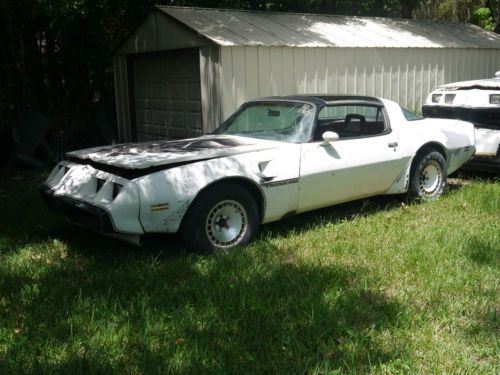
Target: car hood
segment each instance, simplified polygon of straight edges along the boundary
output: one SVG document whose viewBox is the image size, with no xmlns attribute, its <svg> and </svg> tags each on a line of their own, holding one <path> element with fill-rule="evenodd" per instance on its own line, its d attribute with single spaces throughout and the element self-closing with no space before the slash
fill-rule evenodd
<svg viewBox="0 0 500 375">
<path fill-rule="evenodd" d="M 132 143 L 113 145 L 80 150 L 67 153 L 66 157 L 70 160 L 81 163 L 81 162 L 96 163 L 113 167 L 132 170 L 175 164 L 182 164 L 251 152 L 275 148 L 281 146 L 281 142 L 234 136 L 221 136 L 204 136 L 190 139 L 171 141 L 158 141 L 143 143 Z"/>
<path fill-rule="evenodd" d="M 439 87 L 441 89 L 452 90 L 475 89 L 473 88 L 496 90 L 500 89 L 500 78 L 493 78 L 491 79 L 487 79 L 467 81 L 457 82 L 446 84 Z"/>
</svg>

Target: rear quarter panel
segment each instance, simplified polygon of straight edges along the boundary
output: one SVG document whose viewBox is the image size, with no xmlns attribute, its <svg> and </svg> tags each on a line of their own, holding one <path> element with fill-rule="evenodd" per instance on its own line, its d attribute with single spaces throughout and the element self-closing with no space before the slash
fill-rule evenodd
<svg viewBox="0 0 500 375">
<path fill-rule="evenodd" d="M 460 167 L 473 156 L 475 149 L 475 141 L 474 126 L 470 123 L 459 120 L 437 119 L 426 119 L 419 121 L 414 121 L 410 126 L 413 130 L 409 133 L 412 134 L 418 145 L 423 145 L 431 143 L 435 143 L 443 146 L 446 151 L 446 157 L 448 169 L 448 174 L 452 173 Z M 416 152 L 421 146 L 415 150 Z"/>
<path fill-rule="evenodd" d="M 399 106 L 395 103 L 389 102 L 386 106 L 390 115 L 391 124 L 399 134 L 400 142 L 408 146 L 408 150 L 414 157 L 419 150 L 426 145 L 434 144 L 444 149 L 448 167 L 448 174 L 452 173 L 468 160 L 474 155 L 475 145 L 475 138 L 474 127 L 471 123 L 459 120 L 431 118 L 411 121 L 406 120 Z"/>
</svg>

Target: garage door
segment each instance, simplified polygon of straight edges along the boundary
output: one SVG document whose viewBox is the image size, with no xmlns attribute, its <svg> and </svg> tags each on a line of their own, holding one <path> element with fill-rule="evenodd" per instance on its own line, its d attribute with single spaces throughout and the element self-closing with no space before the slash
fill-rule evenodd
<svg viewBox="0 0 500 375">
<path fill-rule="evenodd" d="M 142 141 L 165 139 L 187 138 L 200 135 L 202 131 L 201 98 L 199 59 L 198 49 L 189 49 L 165 53 L 151 54 L 135 57 L 133 61 L 134 97 L 137 140 Z"/>
</svg>

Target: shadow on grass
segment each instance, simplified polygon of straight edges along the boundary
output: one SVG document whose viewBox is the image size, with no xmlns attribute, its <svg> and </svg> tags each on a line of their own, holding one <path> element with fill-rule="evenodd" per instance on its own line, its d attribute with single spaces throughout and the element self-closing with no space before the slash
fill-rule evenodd
<svg viewBox="0 0 500 375">
<path fill-rule="evenodd" d="M 465 332 L 469 337 L 471 337 L 482 340 L 492 340 L 492 344 L 491 348 L 494 356 L 500 349 L 500 344 L 498 341 L 497 336 L 500 331 L 500 303 L 497 302 L 496 305 L 493 304 L 487 308 L 485 312 L 474 317 L 470 324 L 466 327 Z"/>
<path fill-rule="evenodd" d="M 500 304 L 498 300 L 497 290 L 485 290 L 479 287 L 476 293 L 486 295 L 490 294 L 489 299 L 494 302 L 488 307 L 484 313 L 477 315 L 467 327 L 466 332 L 469 336 L 479 338 L 483 340 L 489 339 L 500 331 Z M 496 243 L 475 236 L 467 239 L 464 245 L 465 255 L 471 261 L 475 264 L 481 267 L 491 267 L 497 269 L 500 267 L 500 245 Z M 494 339 L 493 343 L 496 347 L 492 350 L 498 352 L 500 349 L 498 340 Z"/>
<path fill-rule="evenodd" d="M 202 257 L 184 252 L 177 236 L 154 235 L 146 237 L 144 249 L 98 235 L 70 223 L 61 216 L 50 213 L 42 204 L 37 192 L 38 178 L 5 184 L 0 187 L 5 195 L 0 223 L 0 254 L 21 263 L 1 266 L 0 308 L 0 373 L 72 372 L 77 373 L 141 372 L 146 373 L 302 373 L 323 370 L 365 371 L 373 364 L 385 363 L 402 352 L 397 349 L 382 348 L 374 338 L 376 333 L 394 326 L 403 308 L 378 291 L 371 289 L 366 269 L 288 263 L 276 258 L 277 249 L 263 239 L 247 250 Z M 284 222 L 263 226 L 264 231 L 278 236 L 289 231 L 305 230 L 319 222 L 337 222 L 397 207 L 399 203 L 394 198 L 382 197 L 352 203 L 301 215 Z M 15 253 L 27 246 L 29 259 L 18 260 Z M 56 251 L 61 245 L 64 250 L 59 258 Z"/>
<path fill-rule="evenodd" d="M 497 183 L 500 179 L 500 175 L 497 173 L 491 173 L 485 172 L 459 169 L 459 170 L 453 173 L 450 177 L 455 178 L 471 181 L 481 181 L 489 183 Z"/>
<path fill-rule="evenodd" d="M 468 238 L 465 244 L 465 252 L 468 258 L 475 263 L 482 266 L 490 266 L 496 268 L 500 268 L 500 244 L 496 243 L 491 243 L 485 240 L 474 236 L 475 237 Z"/>
<path fill-rule="evenodd" d="M 382 364 L 402 355 L 401 349 L 382 347 L 375 337 L 380 332 L 395 326 L 403 309 L 399 304 L 376 290 L 371 290 L 366 269 L 284 263 L 273 258 L 277 250 L 271 244 L 260 242 L 259 247 L 247 252 L 222 254 L 210 257 L 187 256 L 168 261 L 135 258 L 122 262 L 96 257 L 86 258 L 78 267 L 72 258 L 37 275 L 12 274 L 0 284 L 0 294 L 4 296 L 5 312 L 1 313 L 4 329 L 19 331 L 3 341 L 4 355 L 0 365 L 1 373 L 33 372 L 70 372 L 75 373 L 118 372 L 163 373 L 307 373 L 316 370 L 368 371 L 372 364 Z"/>
<path fill-rule="evenodd" d="M 446 191 L 453 191 L 461 189 L 464 186 L 471 182 L 483 182 L 493 184 L 499 181 L 499 176 L 494 174 L 476 171 L 458 170 L 449 176 Z"/>
<path fill-rule="evenodd" d="M 336 224 L 345 221 L 354 220 L 361 217 L 367 217 L 382 212 L 392 211 L 401 208 L 404 203 L 404 197 L 394 196 L 378 196 L 370 198 L 354 201 L 299 214 L 283 220 L 267 224 L 261 227 L 262 238 L 269 236 L 282 236 L 286 237 L 288 233 L 302 233 L 311 229 L 317 225 Z"/>
</svg>

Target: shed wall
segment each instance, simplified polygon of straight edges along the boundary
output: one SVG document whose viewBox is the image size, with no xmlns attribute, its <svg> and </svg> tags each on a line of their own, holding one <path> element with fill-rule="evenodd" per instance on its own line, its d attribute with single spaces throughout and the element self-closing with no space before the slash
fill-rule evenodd
<svg viewBox="0 0 500 375">
<path fill-rule="evenodd" d="M 128 69 L 127 58 L 122 55 L 113 57 L 114 76 L 115 88 L 115 97 L 117 120 L 118 139 L 123 142 L 132 140 L 131 127 L 129 90 L 128 75 Z"/>
<path fill-rule="evenodd" d="M 212 46 L 199 48 L 200 72 L 201 101 L 203 125 L 203 132 L 206 133 L 213 131 L 221 123 L 222 111 L 222 98 L 219 85 L 221 72 L 220 57 L 220 46 Z"/>
<path fill-rule="evenodd" d="M 237 46 L 235 47 L 221 47 L 222 114 L 224 119 L 246 100 L 264 96 L 313 93 L 328 94 L 343 93 L 376 96 L 391 99 L 411 110 L 419 111 L 428 94 L 438 86 L 446 83 L 474 79 L 493 77 L 495 71 L 500 70 L 500 50 L 486 49 L 428 48 L 337 48 L 259 47 Z"/>
</svg>

